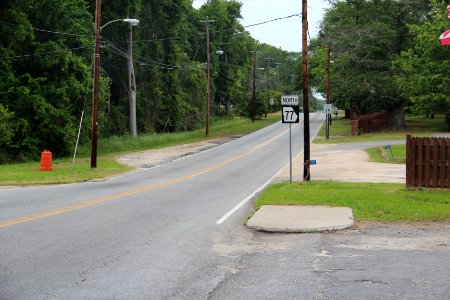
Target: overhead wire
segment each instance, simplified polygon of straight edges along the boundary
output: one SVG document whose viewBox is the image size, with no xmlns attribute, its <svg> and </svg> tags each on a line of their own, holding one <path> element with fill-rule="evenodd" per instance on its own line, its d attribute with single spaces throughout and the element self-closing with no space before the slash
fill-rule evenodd
<svg viewBox="0 0 450 300">
<path fill-rule="evenodd" d="M 46 55 L 61 52 L 74 50 L 78 50 L 94 46 L 84 46 L 80 47 L 63 49 L 55 51 L 51 51 L 38 53 L 13 56 L 7 57 L 0 57 L 0 60 L 25 58 L 28 57 Z M 186 36 L 180 36 L 146 40 L 133 40 L 132 43 L 152 42 L 173 40 L 191 38 L 195 37 L 204 36 L 205 32 L 204 33 Z M 253 24 L 248 25 L 244 25 L 243 28 L 247 28 L 267 24 L 273 22 L 291 18 L 294 17 L 302 17 L 299 13 L 277 18 Z M 36 31 L 62 35 L 82 37 L 93 38 L 93 35 L 83 35 L 64 32 L 58 31 L 54 31 L 43 29 L 31 27 L 31 29 Z M 155 66 L 159 65 L 163 67 L 176 68 L 182 68 L 181 66 L 167 65 L 163 64 L 141 57 L 142 58 L 151 62 Z M 218 33 L 222 32 L 235 30 L 233 27 L 232 29 L 216 30 L 210 31 L 210 34 Z M 0 23 L 5 24 L 11 26 L 18 26 L 17 24 L 13 24 L 2 21 Z M 129 41 L 107 41 L 110 43 L 116 43 L 127 42 Z M 308 31 L 309 40 L 311 43 L 311 38 L 309 30 Z M 409 36 L 413 34 L 404 34 L 401 36 Z M 396 35 L 382 35 L 385 36 L 398 36 Z M 234 44 L 232 43 L 221 43 L 224 44 Z M 195 58 L 197 54 L 198 48 L 194 57 Z M 243 32 L 237 31 L 238 34 Z M 118 48 L 120 46 L 114 45 Z"/>
<path fill-rule="evenodd" d="M 164 63 L 160 63 L 142 56 L 134 54 L 133 57 L 133 61 L 134 61 L 142 66 L 143 65 L 150 65 L 156 67 L 163 68 L 161 69 L 166 69 L 183 68 L 182 66 L 165 64 Z M 114 48 L 117 48 L 114 53 L 121 55 L 123 57 L 127 58 L 126 54 L 127 50 L 117 45 L 111 41 L 107 40 L 109 39 L 104 39 L 106 42 Z M 137 60 L 135 57 L 139 58 L 144 61 Z"/>
<path fill-rule="evenodd" d="M 189 68 L 193 69 L 194 68 L 198 68 L 198 66 L 186 67 L 181 66 L 177 65 L 171 65 L 160 63 L 155 61 L 138 55 L 138 59 L 139 58 L 145 61 L 144 62 L 133 58 L 133 62 L 134 61 L 142 66 L 149 65 L 153 67 L 157 67 L 161 69 L 167 69 L 171 70 L 172 69 Z M 151 42 L 163 41 L 189 38 L 201 36 L 205 36 L 205 32 L 200 34 L 193 35 L 187 36 L 182 36 L 163 38 L 159 39 L 145 40 L 133 40 L 132 43 Z M 262 22 L 257 23 L 244 26 L 244 28 L 263 25 L 268 23 L 290 18 L 300 15 L 298 14 L 294 14 L 288 16 L 276 18 Z M 125 52 L 127 51 L 116 44 L 116 43 L 120 43 L 124 42 L 128 43 L 130 41 L 111 41 L 107 39 L 103 38 L 105 40 L 114 47 L 117 47 L 120 51 L 114 50 L 113 52 L 119 55 L 123 57 L 127 57 L 121 53 L 121 51 Z M 210 35 L 211 34 L 233 30 L 236 29 L 228 29 L 222 30 L 210 31 Z M 194 60 L 196 56 L 200 46 L 199 45 L 193 58 Z M 231 42 L 226 44 L 232 44 Z"/>
<path fill-rule="evenodd" d="M 160 41 L 164 41 L 180 39 L 184 39 L 196 37 L 204 36 L 207 34 L 205 33 L 198 33 L 200 34 L 196 34 L 185 36 L 181 36 L 162 38 L 154 39 L 150 39 L 134 40 L 131 42 L 135 43 L 156 42 Z M 296 16 L 300 16 L 300 14 L 294 14 L 288 16 L 276 18 L 261 22 L 253 24 L 248 25 L 244 25 L 241 27 L 246 28 L 263 25 L 269 23 L 286 19 L 291 18 Z M 229 28 L 231 29 L 215 30 L 211 30 L 210 33 L 211 34 L 229 31 L 234 31 L 237 29 L 233 28 Z M 115 41 L 113 42 L 118 43 L 129 42 L 123 40 L 121 41 Z M 244 33 L 240 31 L 239 31 L 236 33 Z"/>
<path fill-rule="evenodd" d="M 160 69 L 172 70 L 175 69 L 194 69 L 199 67 L 197 66 L 185 66 L 185 67 L 178 65 L 171 65 L 157 62 L 142 56 L 137 55 L 137 57 L 141 59 L 140 60 L 135 58 L 136 56 L 135 54 L 132 59 L 133 61 L 141 66 L 147 66 L 156 67 Z M 125 54 L 126 50 L 118 46 L 111 42 L 107 42 L 112 46 L 109 50 L 114 53 L 122 57 L 127 58 L 129 57 Z"/>
<path fill-rule="evenodd" d="M 68 51 L 72 51 L 89 48 L 92 47 L 93 49 L 93 45 L 89 46 L 84 46 L 80 47 L 63 49 L 59 50 L 45 52 L 41 52 L 37 53 L 20 55 L 7 57 L 0 57 L 0 60 L 15 59 L 31 57 L 36 56 L 41 56 L 51 54 Z"/>
<path fill-rule="evenodd" d="M 37 28 L 33 27 L 28 27 L 32 30 L 42 32 L 50 33 L 54 34 L 71 36 L 82 37 L 94 38 L 94 35 L 88 35 L 69 33 L 67 32 L 55 31 L 44 29 Z M 10 26 L 18 27 L 21 25 L 17 24 L 14 24 L 2 21 L 0 21 L 0 23 Z"/>
</svg>

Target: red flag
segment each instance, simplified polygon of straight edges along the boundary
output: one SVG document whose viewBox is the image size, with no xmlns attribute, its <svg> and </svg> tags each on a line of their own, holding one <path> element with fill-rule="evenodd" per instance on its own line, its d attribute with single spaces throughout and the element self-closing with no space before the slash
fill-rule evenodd
<svg viewBox="0 0 450 300">
<path fill-rule="evenodd" d="M 450 29 L 449 29 L 443 33 L 440 37 L 441 44 L 444 45 L 450 45 Z"/>
</svg>

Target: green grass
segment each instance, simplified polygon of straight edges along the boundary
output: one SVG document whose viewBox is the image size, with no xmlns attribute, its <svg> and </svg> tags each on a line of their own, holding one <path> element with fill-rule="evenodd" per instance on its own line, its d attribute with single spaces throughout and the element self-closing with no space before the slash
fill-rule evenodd
<svg viewBox="0 0 450 300">
<path fill-rule="evenodd" d="M 422 116 L 407 116 L 406 119 L 406 125 L 408 130 L 415 131 L 428 132 L 443 131 L 443 128 L 445 117 L 444 115 L 436 115 L 435 119 L 426 118 Z"/>
<path fill-rule="evenodd" d="M 269 114 L 267 118 L 256 120 L 254 124 L 250 119 L 237 117 L 219 118 L 214 119 L 210 127 L 209 137 L 205 137 L 205 129 L 203 129 L 187 132 L 139 135 L 137 139 L 128 135 L 111 137 L 106 139 L 99 139 L 98 144 L 98 155 L 103 155 L 116 154 L 135 151 L 154 149 L 202 141 L 218 138 L 223 138 L 242 135 L 255 131 L 281 120 L 281 116 L 278 112 L 273 114 Z M 90 154 L 90 143 L 80 147 L 78 154 L 81 157 L 88 157 Z"/>
<path fill-rule="evenodd" d="M 280 120 L 281 118 L 279 113 L 269 114 L 266 119 L 256 120 L 254 124 L 248 119 L 235 117 L 221 118 L 214 119 L 210 127 L 210 136 L 206 138 L 204 129 L 189 132 L 158 134 L 139 135 L 136 139 L 130 136 L 114 137 L 106 139 L 100 139 L 98 142 L 98 148 L 97 169 L 90 169 L 90 143 L 79 148 L 75 164 L 72 164 L 72 159 L 53 159 L 53 171 L 40 171 L 40 162 L 30 162 L 14 164 L 0 165 L 0 185 L 31 185 L 54 184 L 79 182 L 103 178 L 127 171 L 131 170 L 132 168 L 119 164 L 115 159 L 115 155 L 122 153 L 167 147 L 177 145 L 217 138 L 224 138 L 233 136 L 246 134 L 262 128 Z"/>
<path fill-rule="evenodd" d="M 255 203 L 258 209 L 263 205 L 322 205 L 352 208 L 355 220 L 360 221 L 403 222 L 436 221 L 446 220 L 450 218 L 450 191 L 446 189 L 407 190 L 404 184 L 370 183 L 344 183 L 328 181 L 317 181 L 305 183 L 280 183 L 272 185 L 261 194 Z"/>
<path fill-rule="evenodd" d="M 53 184 L 72 183 L 103 178 L 127 171 L 131 170 L 132 168 L 117 163 L 114 158 L 108 157 L 103 157 L 98 161 L 98 165 L 96 169 L 90 168 L 90 160 L 85 158 L 78 159 L 74 165 L 70 159 L 53 160 L 53 171 L 40 171 L 40 162 L 32 162 L 16 164 L 0 165 L 0 185 L 34 185 Z"/>
<path fill-rule="evenodd" d="M 406 116 L 406 130 L 402 131 L 388 131 L 377 133 L 364 134 L 357 136 L 351 136 L 351 120 L 340 118 L 332 120 L 332 124 L 330 127 L 330 137 L 327 141 L 325 138 L 325 123 L 321 128 L 316 138 L 313 142 L 315 143 L 322 144 L 326 143 L 331 144 L 341 143 L 362 142 L 378 141 L 385 140 L 406 140 L 406 134 L 412 134 L 415 136 L 429 136 L 433 132 L 439 131 L 442 129 L 444 122 L 444 115 L 437 115 L 435 119 L 427 119 L 422 116 Z"/>
<path fill-rule="evenodd" d="M 365 149 L 369 156 L 370 161 L 377 162 L 387 163 L 402 164 L 406 164 L 406 145 L 392 145 L 392 153 L 390 149 L 384 149 L 384 146 Z"/>
</svg>

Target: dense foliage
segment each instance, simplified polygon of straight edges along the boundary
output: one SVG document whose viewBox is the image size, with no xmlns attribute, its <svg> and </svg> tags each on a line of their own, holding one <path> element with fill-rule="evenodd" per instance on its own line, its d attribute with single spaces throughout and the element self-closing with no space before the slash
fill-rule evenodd
<svg viewBox="0 0 450 300">
<path fill-rule="evenodd" d="M 193 8 L 191 0 L 131 0 L 127 1 L 111 0 L 102 3 L 102 26 L 113 20 L 128 18 L 140 19 L 140 24 L 134 27 L 124 22 L 112 22 L 101 30 L 101 76 L 99 92 L 99 137 L 129 134 L 131 116 L 128 74 L 134 74 L 137 88 L 137 133 L 186 131 L 201 128 L 205 123 L 206 97 L 206 36 L 204 19 L 214 20 L 210 25 L 212 96 L 212 115 L 236 114 L 250 117 L 253 81 L 253 51 L 257 50 L 256 101 L 256 117 L 264 116 L 268 111 L 279 109 L 279 95 L 297 93 L 302 85 L 299 53 L 292 53 L 254 41 L 241 22 L 241 3 L 236 0 L 210 0 L 199 9 Z M 84 111 L 80 142 L 89 144 L 91 125 L 93 29 L 95 1 L 79 0 L 3 0 L 0 7 L 0 163 L 37 158 L 42 150 L 49 149 L 58 157 L 70 155 L 75 143 L 80 117 Z M 326 46 L 332 47 L 331 83 L 332 101 L 342 108 L 356 108 L 362 113 L 383 110 L 397 111 L 400 128 L 405 107 L 415 113 L 430 114 L 444 112 L 450 127 L 449 80 L 449 48 L 439 45 L 438 37 L 446 28 L 445 2 L 440 0 L 332 0 L 330 8 L 325 15 L 319 36 L 311 41 L 310 50 L 311 87 L 321 93 L 325 93 Z M 132 48 L 134 73 L 129 72 L 127 51 Z M 319 107 L 321 102 L 312 100 L 312 106 Z M 275 106 L 270 108 L 271 98 Z"/>
<path fill-rule="evenodd" d="M 347 1 L 333 1 L 323 20 L 319 37 L 312 41 L 311 71 L 313 83 L 321 93 L 325 92 L 325 74 L 327 58 L 327 47 L 331 47 L 331 86 L 332 100 L 338 107 L 355 109 L 361 114 L 384 110 L 392 112 L 397 115 L 396 124 L 399 129 L 404 125 L 404 108 L 407 107 L 417 113 L 443 112 L 450 117 L 449 81 L 448 68 L 450 60 L 450 52 L 448 47 L 442 47 L 439 42 L 439 36 L 447 26 L 444 1 L 434 0 L 432 6 L 429 0 L 349 0 Z"/>
<path fill-rule="evenodd" d="M 446 18 L 447 12 L 441 3 L 434 0 L 432 2 L 431 20 L 422 24 L 416 25 L 410 25 L 409 30 L 416 42 L 414 46 L 404 52 L 395 60 L 393 65 L 397 71 L 396 81 L 399 86 L 402 93 L 409 101 L 411 111 L 418 114 L 421 113 L 431 117 L 437 113 L 443 113 L 446 115 L 445 126 L 445 130 L 450 130 L 450 76 L 447 74 L 450 69 L 450 52 L 448 47 L 443 47 L 435 37 L 447 29 L 446 23 L 442 21 Z"/>
<path fill-rule="evenodd" d="M 200 9 L 193 9 L 191 0 L 149 1 L 134 0 L 124 1 L 115 0 L 102 2 L 102 25 L 112 20 L 131 18 L 140 19 L 140 25 L 132 28 L 132 44 L 128 43 L 129 24 L 122 22 L 114 22 L 102 28 L 101 61 L 101 80 L 99 106 L 99 137 L 130 133 L 130 111 L 127 72 L 127 50 L 131 44 L 133 51 L 133 60 L 137 90 L 137 127 L 140 134 L 148 132 L 170 132 L 196 129 L 204 126 L 206 103 L 206 41 L 205 24 L 200 22 L 208 17 L 216 21 L 210 24 L 211 52 L 223 49 L 224 55 L 212 55 L 212 114 L 249 114 L 249 103 L 251 98 L 252 50 L 258 49 L 259 63 L 264 63 L 263 57 L 276 54 L 280 62 L 284 62 L 289 53 L 273 47 L 260 44 L 250 37 L 241 23 L 241 5 L 238 1 L 210 0 Z M 90 128 L 92 77 L 93 29 L 95 1 L 79 0 L 7 0 L 0 3 L 0 123 L 0 162 L 37 158 L 43 149 L 51 150 L 57 157 L 66 156 L 71 152 L 75 143 L 79 120 L 83 111 L 85 116 L 81 132 L 81 142 L 90 142 Z M 287 76 L 284 81 L 274 81 L 281 76 L 270 73 L 270 84 L 259 82 L 258 88 L 272 94 L 280 86 L 289 91 L 293 85 Z M 259 116 L 267 111 L 267 98 L 258 97 L 260 103 Z M 271 60 L 271 70 L 281 69 Z"/>
</svg>

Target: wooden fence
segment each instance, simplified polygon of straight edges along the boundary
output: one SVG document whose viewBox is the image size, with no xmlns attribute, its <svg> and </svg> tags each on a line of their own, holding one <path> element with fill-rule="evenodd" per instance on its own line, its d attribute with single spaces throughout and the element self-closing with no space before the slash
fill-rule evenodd
<svg viewBox="0 0 450 300">
<path fill-rule="evenodd" d="M 406 185 L 410 187 L 449 188 L 450 188 L 450 138 L 420 138 L 407 136 L 406 153 Z"/>
<path fill-rule="evenodd" d="M 353 115 L 352 122 L 352 136 L 354 136 L 366 133 L 380 132 L 390 127 L 389 114 L 384 112 L 380 112 L 378 113 L 374 113 L 366 115 L 359 116 Z"/>
</svg>

